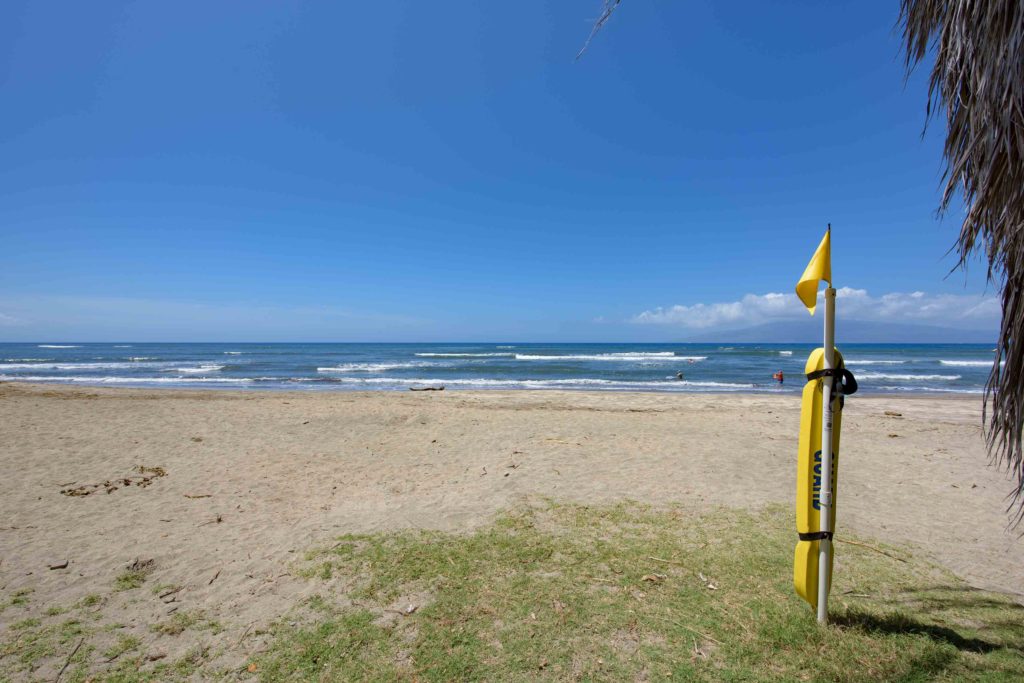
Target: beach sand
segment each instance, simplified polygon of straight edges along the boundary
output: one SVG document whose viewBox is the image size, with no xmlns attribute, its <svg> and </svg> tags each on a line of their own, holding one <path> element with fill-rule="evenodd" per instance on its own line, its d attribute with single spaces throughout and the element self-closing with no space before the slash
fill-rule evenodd
<svg viewBox="0 0 1024 683">
<path fill-rule="evenodd" d="M 628 499 L 657 504 L 759 508 L 768 504 L 793 505 L 799 401 L 797 396 L 550 392 L 296 393 L 102 389 L 2 384 L 0 392 L 0 599 L 31 588 L 29 605 L 0 612 L 0 630 L 48 606 L 72 604 L 90 594 L 110 595 L 105 609 L 152 648 L 176 657 L 188 649 L 190 636 L 156 635 L 147 629 L 174 610 L 201 610 L 225 629 L 209 637 L 231 663 L 242 662 L 260 642 L 243 636 L 272 622 L 313 589 L 290 571 L 305 551 L 343 533 L 414 527 L 461 531 L 486 523 L 501 509 L 551 500 L 599 504 Z M 1006 526 L 1007 476 L 986 466 L 979 398 L 859 397 L 849 398 L 844 416 L 837 530 L 909 548 L 946 566 L 976 587 L 1019 593 L 1024 585 L 1024 546 Z M 154 561 L 145 589 L 113 592 L 114 580 L 135 558 Z M 63 496 L 61 491 L 111 481 L 86 496 Z M 167 471 L 140 487 L 138 466 Z M 183 590 L 162 600 L 149 587 L 179 585 Z"/>
</svg>

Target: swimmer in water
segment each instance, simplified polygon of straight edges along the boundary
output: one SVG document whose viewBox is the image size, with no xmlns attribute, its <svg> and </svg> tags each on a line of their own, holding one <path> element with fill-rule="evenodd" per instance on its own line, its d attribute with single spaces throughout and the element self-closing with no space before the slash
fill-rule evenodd
<svg viewBox="0 0 1024 683">
<path fill-rule="evenodd" d="M 676 373 L 676 379 L 681 381 L 684 379 L 684 375 L 681 371 Z"/>
<path fill-rule="evenodd" d="M 780 385 L 783 384 L 784 380 L 784 376 L 782 370 L 780 370 L 773 374 L 773 379 L 777 381 Z"/>
</svg>

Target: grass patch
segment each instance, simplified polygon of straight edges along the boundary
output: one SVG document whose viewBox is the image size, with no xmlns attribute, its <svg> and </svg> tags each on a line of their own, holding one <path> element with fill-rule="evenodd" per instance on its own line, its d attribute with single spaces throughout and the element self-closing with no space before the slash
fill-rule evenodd
<svg viewBox="0 0 1024 683">
<path fill-rule="evenodd" d="M 177 612 L 169 619 L 152 626 L 151 630 L 162 635 L 178 635 L 189 629 L 198 630 L 207 630 L 217 634 L 224 629 L 218 622 L 206 619 L 202 611 L 196 610 Z"/>
<path fill-rule="evenodd" d="M 106 601 L 98 596 L 88 596 L 69 609 L 45 609 L 37 616 L 10 623 L 0 634 L 0 683 L 12 680 L 44 680 L 38 676 L 49 667 L 53 672 L 68 664 L 60 681 L 69 683 L 100 682 L 139 683 L 155 681 L 223 680 L 228 672 L 212 669 L 210 665 L 213 654 L 209 646 L 199 642 L 180 658 L 154 661 L 147 658 L 141 639 L 133 635 L 114 634 L 125 625 L 117 623 L 99 624 L 94 621 L 100 611 L 76 612 L 72 610 L 101 604 Z M 185 633 L 190 630 L 217 633 L 224 629 L 218 622 L 206 618 L 200 610 L 177 614 L 152 629 L 162 635 L 183 635 L 191 641 L 200 641 L 196 633 Z"/>
<path fill-rule="evenodd" d="M 732 511 L 701 516 L 625 504 L 609 508 L 560 506 L 511 514 L 470 535 L 423 532 L 345 536 L 332 547 L 308 554 L 301 572 L 314 581 L 343 578 L 352 604 L 320 595 L 304 605 L 307 618 L 293 618 L 276 626 L 271 649 L 251 662 L 263 680 L 567 680 L 794 680 L 1012 680 L 1024 677 L 1024 609 L 1010 598 L 970 588 L 945 571 L 911 558 L 906 564 L 860 547 L 838 544 L 831 626 L 819 629 L 809 606 L 796 597 L 790 584 L 795 536 L 790 511 L 779 508 L 757 515 Z"/>
<path fill-rule="evenodd" d="M 110 661 L 116 659 L 126 653 L 137 650 L 141 644 L 141 640 L 135 636 L 127 635 L 120 635 L 115 645 L 103 652 L 103 657 Z"/>
<path fill-rule="evenodd" d="M 127 569 L 116 577 L 115 582 L 115 590 L 120 591 L 132 590 L 141 587 L 148 577 L 149 571 L 145 569 Z"/>
<path fill-rule="evenodd" d="M 107 683 L 151 683 L 155 681 L 162 681 L 211 680 L 223 680 L 227 678 L 225 672 L 214 672 L 202 675 L 204 666 L 210 660 L 210 648 L 204 646 L 193 648 L 182 657 L 172 662 L 149 665 L 142 655 L 121 659 L 116 667 L 91 680 Z"/>
<path fill-rule="evenodd" d="M 9 607 L 20 606 L 24 607 L 28 605 L 30 601 L 30 596 L 35 590 L 31 588 L 26 588 L 24 589 L 20 589 L 14 592 L 9 599 L 0 602 L 0 615 Z"/>
<path fill-rule="evenodd" d="M 13 624 L 8 635 L 0 645 L 0 665 L 8 669 L 8 661 L 12 662 L 17 670 L 33 670 L 45 659 L 67 651 L 67 657 L 79 640 L 86 637 L 90 630 L 78 620 L 70 619 L 57 623 L 44 623 L 38 618 L 24 620 Z M 90 651 L 91 647 L 81 647 L 73 659 L 74 664 L 84 662 Z"/>
<path fill-rule="evenodd" d="M 90 594 L 83 597 L 76 605 L 77 608 L 87 608 L 95 606 L 103 602 L 103 598 L 97 594 Z"/>
</svg>

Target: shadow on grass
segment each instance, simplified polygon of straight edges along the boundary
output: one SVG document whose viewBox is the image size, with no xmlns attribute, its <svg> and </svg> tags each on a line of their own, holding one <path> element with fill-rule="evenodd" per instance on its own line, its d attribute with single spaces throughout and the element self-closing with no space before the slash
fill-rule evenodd
<svg viewBox="0 0 1024 683">
<path fill-rule="evenodd" d="M 1020 602 L 1024 596 L 1015 593 L 984 590 L 970 586 L 948 585 L 932 585 L 900 591 L 898 594 L 906 596 L 915 603 L 932 611 L 947 609 L 976 609 L 992 608 L 1017 612 L 1024 611 L 1024 606 Z"/>
<path fill-rule="evenodd" d="M 946 643 L 960 650 L 978 653 L 987 653 L 1003 649 L 1009 649 L 1024 652 L 1020 646 L 1006 645 L 972 637 L 964 637 L 951 628 L 921 622 L 902 614 L 879 615 L 855 610 L 851 610 L 844 614 L 836 615 L 830 619 L 831 623 L 844 628 L 858 629 L 873 634 L 900 635 L 922 635 L 938 643 Z"/>
</svg>

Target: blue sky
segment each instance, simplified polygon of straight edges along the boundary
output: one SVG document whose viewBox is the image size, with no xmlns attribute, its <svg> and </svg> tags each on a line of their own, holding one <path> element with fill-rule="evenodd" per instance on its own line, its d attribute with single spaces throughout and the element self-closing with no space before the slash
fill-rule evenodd
<svg viewBox="0 0 1024 683">
<path fill-rule="evenodd" d="M 94 2 L 53 5 L 14 1 L 0 7 L 0 240 L 0 340 L 536 340 L 540 341 L 675 340 L 696 333 L 790 319 L 801 311 L 765 295 L 790 293 L 828 222 L 833 224 L 834 275 L 858 317 L 992 330 L 999 311 L 980 265 L 948 277 L 958 215 L 936 221 L 942 134 L 941 121 L 923 138 L 927 74 L 905 81 L 896 31 L 897 3 L 748 2 L 627 0 L 578 63 L 573 60 L 601 6 L 599 0 L 324 3 L 275 1 L 203 3 Z"/>
</svg>

